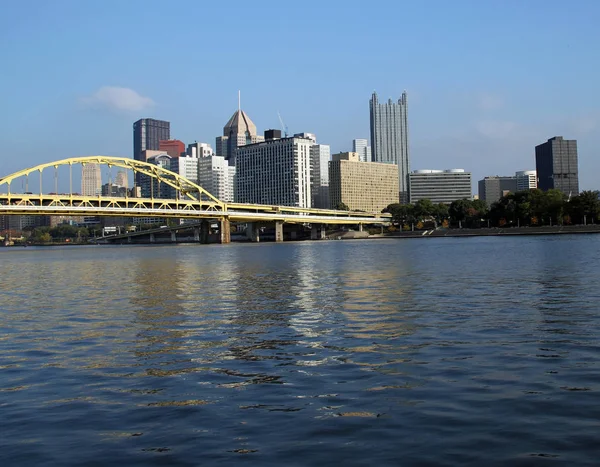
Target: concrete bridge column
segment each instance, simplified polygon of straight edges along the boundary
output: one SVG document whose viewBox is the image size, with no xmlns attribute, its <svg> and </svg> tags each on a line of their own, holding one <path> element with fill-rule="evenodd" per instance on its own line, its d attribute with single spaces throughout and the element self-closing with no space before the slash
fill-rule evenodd
<svg viewBox="0 0 600 467">
<path fill-rule="evenodd" d="M 318 235 L 319 227 L 317 224 L 311 224 L 311 240 L 316 240 L 320 237 Z"/>
<path fill-rule="evenodd" d="M 155 243 L 155 236 L 154 234 L 150 234 L 150 243 Z"/>
<path fill-rule="evenodd" d="M 230 226 L 230 222 L 229 219 L 223 218 L 220 222 L 220 243 L 225 244 L 227 244 L 231 242 Z"/>
<path fill-rule="evenodd" d="M 177 240 L 176 235 L 176 231 L 172 231 L 171 234 L 171 242 L 176 243 Z"/>
<path fill-rule="evenodd" d="M 361 233 L 363 230 L 363 224 L 359 224 L 358 227 L 358 229 Z"/>
<path fill-rule="evenodd" d="M 246 234 L 249 239 L 253 242 L 260 242 L 260 224 L 257 222 L 250 222 L 252 223 L 248 223 L 246 230 Z"/>
<path fill-rule="evenodd" d="M 326 229 L 327 225 L 325 224 L 321 224 L 320 233 L 320 239 L 326 239 Z"/>
<path fill-rule="evenodd" d="M 283 242 L 283 228 L 284 222 L 282 221 L 276 221 L 275 224 L 275 241 L 278 242 Z"/>
<path fill-rule="evenodd" d="M 196 226 L 193 230 L 194 240 L 194 242 L 200 242 L 200 229 L 197 227 Z"/>
<path fill-rule="evenodd" d="M 208 244 L 209 242 L 209 223 L 207 220 L 203 220 L 200 225 L 200 243 L 204 244 Z"/>
</svg>

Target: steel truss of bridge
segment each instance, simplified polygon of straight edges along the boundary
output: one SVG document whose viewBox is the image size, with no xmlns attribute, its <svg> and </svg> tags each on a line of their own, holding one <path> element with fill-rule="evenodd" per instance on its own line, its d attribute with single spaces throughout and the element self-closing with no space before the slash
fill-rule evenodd
<svg viewBox="0 0 600 467">
<path fill-rule="evenodd" d="M 294 207 L 222 202 L 195 183 L 161 167 L 127 158 L 99 156 L 90 156 L 62 160 L 36 166 L 13 174 L 0 179 L 0 190 L 5 189 L 5 193 L 0 192 L 0 215 L 28 215 L 152 217 L 192 219 L 214 219 L 238 222 L 266 222 L 271 221 L 289 223 L 345 224 L 347 225 L 368 224 L 386 225 L 390 222 L 390 214 L 354 212 Z M 73 194 L 72 183 L 72 166 L 79 164 L 99 164 L 126 169 L 151 177 L 158 186 L 163 183 L 175 190 L 178 199 L 166 199 L 155 197 L 146 198 L 90 196 Z M 56 170 L 61 166 L 68 166 L 69 172 L 70 194 L 42 194 L 42 174 L 44 169 Z M 15 180 L 26 178 L 28 187 L 28 176 L 33 173 L 39 173 L 40 185 L 40 193 L 13 193 L 10 186 Z"/>
</svg>

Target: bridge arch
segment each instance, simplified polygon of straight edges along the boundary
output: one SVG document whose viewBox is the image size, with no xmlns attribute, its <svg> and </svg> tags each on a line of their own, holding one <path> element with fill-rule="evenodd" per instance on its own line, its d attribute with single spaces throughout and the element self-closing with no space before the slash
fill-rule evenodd
<svg viewBox="0 0 600 467">
<path fill-rule="evenodd" d="M 37 165 L 0 178 L 0 189 L 7 186 L 8 194 L 10 194 L 11 183 L 16 180 L 37 172 L 41 175 L 44 169 L 52 168 L 56 169 L 61 166 L 69 166 L 71 169 L 73 165 L 99 164 L 111 167 L 118 167 L 148 176 L 175 189 L 183 199 L 188 199 L 194 201 L 209 201 L 214 203 L 224 209 L 224 203 L 199 185 L 184 177 L 163 167 L 145 162 L 123 157 L 99 156 L 85 156 L 81 157 L 69 158 Z M 72 192 L 72 179 L 70 188 Z"/>
</svg>

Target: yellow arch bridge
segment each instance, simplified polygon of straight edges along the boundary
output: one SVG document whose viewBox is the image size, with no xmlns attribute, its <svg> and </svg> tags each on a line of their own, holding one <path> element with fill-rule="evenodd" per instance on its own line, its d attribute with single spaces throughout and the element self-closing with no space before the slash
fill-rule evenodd
<svg viewBox="0 0 600 467">
<path fill-rule="evenodd" d="M 276 240 L 282 240 L 283 223 L 310 224 L 314 226 L 327 224 L 348 225 L 387 225 L 390 221 L 390 214 L 354 212 L 295 207 L 223 202 L 197 184 L 178 174 L 156 165 L 128 158 L 100 156 L 88 156 L 61 160 L 39 165 L 11 174 L 0 179 L 0 215 L 93 216 L 104 216 L 176 218 L 196 221 L 211 220 L 220 222 L 221 241 L 226 244 L 230 238 L 229 222 L 245 222 L 255 226 L 267 222 L 274 222 L 276 227 Z M 97 164 L 110 170 L 114 168 L 133 172 L 147 178 L 150 195 L 145 197 L 131 197 L 126 193 L 124 197 L 99 196 L 86 196 L 73 192 L 73 166 L 83 167 L 88 164 Z M 43 193 L 43 172 L 53 172 L 54 193 Z M 69 192 L 60 194 L 58 188 L 59 172 L 63 176 L 66 172 L 69 179 Z M 160 197 L 167 187 L 172 195 L 169 199 Z M 15 192 L 16 187 L 22 192 Z"/>
</svg>

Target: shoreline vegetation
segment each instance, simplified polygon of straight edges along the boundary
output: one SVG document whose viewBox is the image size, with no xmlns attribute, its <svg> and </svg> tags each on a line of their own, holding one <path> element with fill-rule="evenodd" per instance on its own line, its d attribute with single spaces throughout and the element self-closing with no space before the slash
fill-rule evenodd
<svg viewBox="0 0 600 467">
<path fill-rule="evenodd" d="M 327 238 L 332 239 L 450 237 L 513 235 L 533 235 L 600 232 L 600 200 L 598 191 L 585 191 L 575 196 L 567 195 L 555 189 L 544 192 L 538 189 L 533 189 L 507 194 L 489 206 L 485 201 L 462 199 L 454 201 L 450 205 L 433 203 L 427 199 L 420 200 L 414 204 L 389 204 L 382 212 L 391 214 L 391 224 L 384 231 L 379 227 L 369 228 L 362 231 L 343 229 L 328 232 Z M 22 238 L 0 237 L 0 246 L 88 245 L 101 231 L 101 225 L 85 227 L 62 224 L 55 227 L 32 227 Z M 157 225 L 141 226 L 141 230 L 151 229 Z M 337 209 L 349 209 L 344 204 Z"/>
<path fill-rule="evenodd" d="M 332 233 L 328 236 L 328 240 L 356 240 L 379 239 L 416 239 L 454 237 L 516 236 L 562 235 L 567 234 L 593 234 L 600 233 L 600 225 L 555 225 L 553 226 L 525 227 L 491 228 L 450 228 L 438 227 L 437 229 L 387 232 L 375 234 L 370 234 L 352 230 Z M 89 242 L 57 242 L 49 243 L 19 242 L 9 245 L 3 245 L 0 241 L 0 246 L 21 248 L 29 246 L 43 247 L 64 246 L 103 245 Z M 154 244 L 160 246 L 171 244 L 178 244 L 187 242 L 161 243 Z M 247 243 L 242 241 L 234 243 Z"/>
</svg>

